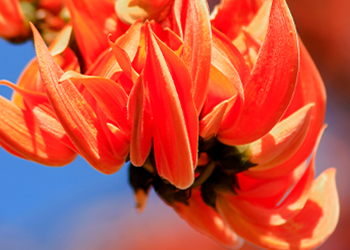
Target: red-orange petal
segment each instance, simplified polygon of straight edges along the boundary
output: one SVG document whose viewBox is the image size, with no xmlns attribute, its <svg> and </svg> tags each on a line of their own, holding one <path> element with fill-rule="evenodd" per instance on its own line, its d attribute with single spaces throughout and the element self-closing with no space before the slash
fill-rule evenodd
<svg viewBox="0 0 350 250">
<path fill-rule="evenodd" d="M 299 68 L 299 52 L 298 39 L 293 21 L 287 6 L 284 0 L 274 0 L 272 6 L 267 34 L 260 50 L 249 80 L 245 88 L 245 105 L 243 110 L 234 126 L 232 126 L 230 119 L 224 120 L 221 130 L 218 135 L 218 139 L 225 144 L 233 145 L 237 145 L 249 143 L 258 139 L 272 129 L 281 118 L 286 110 L 290 102 L 294 92 Z"/>
<path fill-rule="evenodd" d="M 226 100 L 237 94 L 237 98 L 233 107 L 230 106 L 226 115 L 225 116 L 225 120 L 230 120 L 232 127 L 240 114 L 244 105 L 244 95 L 243 86 L 247 83 L 249 75 L 249 70 L 241 54 L 229 40 L 220 32 L 213 28 L 212 30 L 213 36 L 212 65 L 210 75 L 210 79 L 208 87 L 207 99 L 203 108 L 202 115 L 207 113 L 211 109 L 213 105 L 216 105 L 224 100 Z"/>
<path fill-rule="evenodd" d="M 260 139 L 254 142 L 250 145 L 251 155 L 249 160 L 260 165 L 259 166 L 252 168 L 251 171 L 257 171 L 273 167 L 282 163 L 292 156 L 301 145 L 308 131 L 309 127 L 310 119 L 314 105 L 313 103 L 307 105 L 279 123 L 267 134 Z"/>
<path fill-rule="evenodd" d="M 114 0 L 87 0 L 79 1 L 65 0 L 63 1 L 69 10 L 74 29 L 75 36 L 87 68 L 89 68 L 102 51 L 108 48 L 107 35 L 116 32 L 116 23 L 114 23 L 115 27 L 110 27 L 107 25 L 108 19 L 113 20 L 117 19 L 114 9 Z"/>
<path fill-rule="evenodd" d="M 212 111 L 200 120 L 200 133 L 199 133 L 202 138 L 208 138 L 212 136 L 216 136 L 220 128 L 221 123 L 223 119 L 228 107 L 231 107 L 236 100 L 237 96 L 237 94 L 230 99 L 222 102 L 213 108 Z"/>
<path fill-rule="evenodd" d="M 315 153 L 313 157 L 304 173 L 300 179 L 292 190 L 284 190 L 290 192 L 283 200 L 281 203 L 276 206 L 270 207 L 265 207 L 259 204 L 254 203 L 254 199 L 247 201 L 243 200 L 236 197 L 230 196 L 224 196 L 226 200 L 233 210 L 234 210 L 242 216 L 247 220 L 258 224 L 275 226 L 283 224 L 297 215 L 304 206 L 308 198 L 309 192 L 313 182 L 314 178 L 314 173 Z M 264 189 L 264 185 L 260 187 L 262 192 L 269 193 L 269 190 Z M 265 185 L 268 185 L 268 181 Z M 274 192 L 273 188 L 271 191 Z"/>
<path fill-rule="evenodd" d="M 337 224 L 339 216 L 339 200 L 335 182 L 335 169 L 331 168 L 322 173 L 313 183 L 307 202 L 303 208 L 294 218 L 279 226 L 263 226 L 246 220 L 230 208 L 226 200 L 222 197 L 218 197 L 217 204 L 218 211 L 224 218 L 233 230 L 239 235 L 254 244 L 266 249 L 313 249 L 323 243 L 334 230 Z"/>
<path fill-rule="evenodd" d="M 238 249 L 243 245 L 243 240 L 236 235 L 229 227 L 226 222 L 222 219 L 220 215 L 211 208 L 204 203 L 200 194 L 201 193 L 194 189 L 192 191 L 191 198 L 188 200 L 189 204 L 188 206 L 182 203 L 174 203 L 174 209 L 180 216 L 184 220 L 195 229 L 201 233 L 206 235 L 214 240 L 223 246 L 229 249 Z"/>
<path fill-rule="evenodd" d="M 155 36 L 146 22 L 146 54 L 147 52 L 144 74 L 144 80 L 145 88 L 149 95 L 150 105 L 154 121 L 153 132 L 153 138 L 155 158 L 159 175 L 166 179 L 177 187 L 184 189 L 189 187 L 194 182 L 194 164 L 193 160 L 191 140 L 190 136 L 194 137 L 194 132 L 189 134 L 186 119 L 191 113 L 182 108 L 191 101 L 191 92 L 185 93 L 183 90 L 188 88 L 190 81 L 189 74 L 185 72 L 178 72 L 175 67 L 184 68 L 180 65 L 166 65 L 170 61 L 166 61 L 163 54 L 166 50 L 161 51 L 160 46 Z M 194 117 L 190 118 L 198 120 L 196 113 Z M 186 106 L 188 111 L 192 106 Z M 187 102 L 181 103 L 184 99 Z M 199 136 L 197 131 L 195 136 Z M 171 56 L 168 53 L 167 57 Z M 180 79 L 185 81 L 179 81 Z"/>
<path fill-rule="evenodd" d="M 0 97 L 0 107 L 1 111 L 0 116 L 0 136 L 1 144 L 5 144 L 9 150 L 10 154 L 13 151 L 17 153 L 16 155 L 22 156 L 27 159 L 49 166 L 62 166 L 67 164 L 74 160 L 76 156 L 76 153 L 63 144 L 57 137 L 41 128 L 50 125 L 44 121 L 37 119 L 37 115 L 28 108 L 27 110 L 22 110 L 13 103 L 2 97 Z"/>
<path fill-rule="evenodd" d="M 101 53 L 99 57 L 95 60 L 94 64 L 86 71 L 86 75 L 92 75 L 99 76 L 114 80 L 117 80 L 123 72 L 114 55 L 113 50 L 109 49 Z"/>
<path fill-rule="evenodd" d="M 223 33 L 232 40 L 237 37 L 240 32 L 241 28 L 248 25 L 251 20 L 255 15 L 259 9 L 263 1 L 261 0 L 242 0 L 238 1 L 234 0 L 222 0 L 220 5 L 216 6 L 214 11 L 215 15 L 211 21 L 212 25 Z"/>
<path fill-rule="evenodd" d="M 82 75 L 73 71 L 68 71 L 60 78 L 59 82 L 62 82 L 71 78 L 72 82 L 76 81 L 79 83 L 83 84 L 96 100 L 100 107 L 109 118 L 115 122 L 120 126 L 121 130 L 128 134 L 130 129 L 127 120 L 127 112 L 126 108 L 128 99 L 128 97 L 123 88 L 117 83 L 109 79 L 101 77 L 93 76 L 88 76 Z"/>
<path fill-rule="evenodd" d="M 144 88 L 141 75 L 136 82 L 130 94 L 128 102 L 128 118 L 131 124 L 130 152 L 130 159 L 131 163 L 135 166 L 142 166 L 146 160 L 150 152 L 152 144 L 152 122 L 150 114 L 146 111 L 146 104 L 147 100 L 144 92 Z"/>
<path fill-rule="evenodd" d="M 115 45 L 117 45 L 125 51 L 128 55 L 130 60 L 133 61 L 136 55 L 140 41 L 141 35 L 142 20 L 138 20 L 130 27 L 126 33 L 121 36 L 115 41 Z"/>
<path fill-rule="evenodd" d="M 118 62 L 118 63 L 123 71 L 124 74 L 134 83 L 136 82 L 139 75 L 138 74 L 133 68 L 131 64 L 131 62 L 127 52 L 117 45 L 109 41 L 109 43 L 111 47 L 115 57 Z"/>
<path fill-rule="evenodd" d="M 301 47 L 300 64 L 300 71 L 296 90 L 291 103 L 283 118 L 287 117 L 302 107 L 310 103 L 316 104 L 312 110 L 309 127 L 313 129 L 309 129 L 303 143 L 290 159 L 283 163 L 268 170 L 265 170 L 259 174 L 259 178 L 278 178 L 278 176 L 282 176 L 291 171 L 307 159 L 311 153 L 318 138 L 322 132 L 322 127 L 324 122 L 326 107 L 326 94 L 324 84 L 310 56 L 302 43 L 300 43 Z"/>
<path fill-rule="evenodd" d="M 61 83 L 58 82 L 64 73 L 54 60 L 37 30 L 32 26 L 40 74 L 45 87 L 46 92 L 52 107 L 57 117 L 67 134 L 82 156 L 94 167 L 98 170 L 104 173 L 109 174 L 116 172 L 124 163 L 121 159 L 113 155 L 111 151 L 106 137 L 95 113 L 71 81 L 67 80 Z"/>
<path fill-rule="evenodd" d="M 184 47 L 181 54 L 181 59 L 184 61 L 188 68 L 190 73 L 193 85 L 194 102 L 198 113 L 200 113 L 206 99 L 207 87 L 209 80 L 211 61 L 212 37 L 209 18 L 209 13 L 207 1 L 203 0 L 194 1 L 190 0 L 180 0 L 175 2 L 174 8 L 180 13 L 181 18 L 180 23 L 181 23 L 184 43 Z"/>
<path fill-rule="evenodd" d="M 164 43 L 157 37 L 155 36 L 157 42 L 166 62 L 173 79 L 183 112 L 189 139 L 190 142 L 193 164 L 195 168 L 197 162 L 198 136 L 198 131 L 199 127 L 198 120 L 198 116 L 196 112 L 195 104 L 193 96 L 193 90 L 191 87 L 191 82 L 189 74 L 187 68 L 181 59 Z"/>
</svg>

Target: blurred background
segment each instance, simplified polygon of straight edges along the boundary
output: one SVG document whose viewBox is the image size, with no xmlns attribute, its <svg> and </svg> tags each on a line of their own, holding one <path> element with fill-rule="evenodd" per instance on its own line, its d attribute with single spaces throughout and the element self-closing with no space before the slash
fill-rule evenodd
<svg viewBox="0 0 350 250">
<path fill-rule="evenodd" d="M 217 244 L 193 230 L 168 207 L 152 192 L 146 210 L 140 215 L 136 211 L 132 192 L 127 182 L 127 166 L 112 176 L 103 175 L 92 168 L 79 156 L 72 164 L 62 168 L 51 168 L 17 158 L 0 149 L 0 250 L 42 250 L 46 249 L 59 250 L 92 250 L 103 249 L 107 250 L 118 249 L 128 250 L 141 249 L 149 250 L 177 249 L 190 250 L 197 249 L 208 250 L 223 249 Z M 350 0 L 287 0 L 299 33 L 319 69 L 327 88 L 328 100 L 326 121 L 329 125 L 322 138 L 316 161 L 317 174 L 330 167 L 337 167 L 337 182 L 341 206 L 340 220 L 336 231 L 320 249 L 324 250 L 329 249 L 341 250 L 349 249 L 350 243 L 348 228 L 350 221 L 350 51 Z M 6 79 L 15 82 L 28 61 L 36 55 L 31 41 L 20 45 L 13 45 L 0 38 L 0 79 Z M 0 94 L 8 99 L 11 95 L 11 90 L 0 85 Z M 246 243 L 242 249 L 258 249 Z M 219 1 L 209 1 L 212 8 Z"/>
</svg>

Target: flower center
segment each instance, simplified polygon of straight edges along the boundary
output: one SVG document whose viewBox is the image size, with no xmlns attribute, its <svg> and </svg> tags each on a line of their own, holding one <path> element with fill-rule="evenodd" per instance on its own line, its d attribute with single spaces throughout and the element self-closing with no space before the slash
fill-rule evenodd
<svg viewBox="0 0 350 250">
<path fill-rule="evenodd" d="M 200 136 L 199 141 L 199 164 L 203 164 L 196 167 L 196 178 L 192 186 L 185 190 L 178 189 L 167 181 L 158 175 L 153 153 L 151 153 L 143 167 L 135 167 L 131 163 L 129 173 L 129 181 L 135 192 L 142 190 L 147 194 L 152 185 L 161 198 L 170 205 L 176 202 L 181 202 L 187 205 L 193 188 L 200 188 L 203 200 L 206 204 L 214 208 L 215 206 L 217 193 L 222 192 L 228 192 L 235 193 L 235 189 L 239 188 L 236 176 L 240 172 L 245 171 L 257 165 L 250 162 L 245 153 L 246 147 L 242 146 L 238 147 L 225 145 L 220 142 L 214 137 L 205 141 Z M 205 157 L 205 160 L 200 159 Z"/>
</svg>

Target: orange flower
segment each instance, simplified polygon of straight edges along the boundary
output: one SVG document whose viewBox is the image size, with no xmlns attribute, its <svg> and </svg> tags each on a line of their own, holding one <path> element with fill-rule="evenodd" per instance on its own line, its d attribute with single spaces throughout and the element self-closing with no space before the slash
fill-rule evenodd
<svg viewBox="0 0 350 250">
<path fill-rule="evenodd" d="M 326 99 L 323 83 L 310 57 L 297 35 L 292 18 L 284 0 L 240 1 L 223 0 L 210 19 L 207 3 L 203 0 L 119 1 L 114 5 L 114 1 L 84 1 L 77 3 L 70 0 L 64 0 L 71 16 L 76 42 L 68 39 L 70 35 L 65 29 L 49 50 L 37 30 L 32 25 L 38 62 L 29 66 L 23 76 L 36 75 L 39 68 L 40 79 L 12 86 L 16 92 L 13 103 L 6 100 L 1 101 L 4 111 L 1 118 L 0 142 L 10 153 L 49 165 L 62 165 L 67 163 L 78 152 L 96 169 L 107 174 L 116 172 L 130 158 L 130 179 L 140 212 L 145 206 L 151 185 L 158 195 L 194 228 L 227 247 L 234 248 L 241 246 L 241 237 L 259 246 L 271 249 L 310 249 L 320 245 L 333 231 L 338 221 L 339 205 L 334 179 L 335 169 L 328 170 L 314 181 L 314 159 L 317 146 L 323 131 Z M 63 156 L 59 162 L 50 147 L 62 145 Z M 42 155 L 26 146 L 41 141 Z M 59 140 L 57 145 L 45 145 L 45 135 Z M 36 121 L 39 141 L 28 131 Z M 45 117 L 36 115 L 43 104 Z M 26 112 L 33 115 L 29 118 L 23 118 Z M 10 126 L 14 120 L 20 127 Z M 17 138 L 10 137 L 14 130 Z M 308 157 L 312 154 L 311 161 L 307 164 Z"/>
</svg>

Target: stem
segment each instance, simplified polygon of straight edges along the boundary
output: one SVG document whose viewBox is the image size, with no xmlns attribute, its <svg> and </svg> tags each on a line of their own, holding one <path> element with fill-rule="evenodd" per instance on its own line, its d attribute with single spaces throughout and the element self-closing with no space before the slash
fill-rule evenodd
<svg viewBox="0 0 350 250">
<path fill-rule="evenodd" d="M 191 187 L 191 188 L 195 188 L 203 184 L 210 176 L 213 172 L 216 166 L 216 163 L 214 161 L 210 161 L 204 169 L 202 173 L 196 179 Z"/>
</svg>

